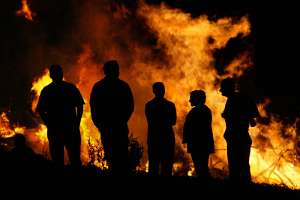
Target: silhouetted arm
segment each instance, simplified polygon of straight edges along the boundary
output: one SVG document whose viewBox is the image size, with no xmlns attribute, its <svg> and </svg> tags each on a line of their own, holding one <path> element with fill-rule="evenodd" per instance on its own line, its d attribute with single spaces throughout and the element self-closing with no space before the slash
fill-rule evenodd
<svg viewBox="0 0 300 200">
<path fill-rule="evenodd" d="M 43 89 L 40 95 L 36 109 L 36 112 L 39 113 L 40 116 L 45 125 L 48 126 L 49 122 L 48 118 L 46 102 L 47 101 L 46 97 L 45 92 Z"/>
<path fill-rule="evenodd" d="M 76 108 L 77 108 L 76 111 L 77 109 L 76 122 L 76 126 L 79 127 L 80 127 L 80 124 L 83 112 L 83 104 L 78 105 Z"/>
<path fill-rule="evenodd" d="M 185 120 L 183 127 L 183 136 L 182 140 L 183 139 L 182 143 L 185 144 L 188 142 L 189 135 L 190 129 L 190 119 L 191 121 L 190 117 L 191 113 L 189 112 L 186 117 Z"/>
<path fill-rule="evenodd" d="M 41 112 L 43 111 L 39 112 L 39 113 L 41 117 L 41 118 L 46 126 L 48 126 L 49 122 L 48 124 L 48 116 L 46 112 Z"/>
<path fill-rule="evenodd" d="M 145 115 L 148 123 L 149 123 L 150 117 L 149 107 L 147 103 L 145 106 Z"/>
<path fill-rule="evenodd" d="M 209 141 L 208 141 L 210 145 L 209 148 L 210 152 L 213 153 L 215 152 L 214 140 L 213 136 L 212 125 L 212 115 L 210 110 L 209 108 L 207 114 L 209 133 Z"/>
<path fill-rule="evenodd" d="M 96 90 L 95 86 L 94 86 L 91 93 L 90 98 L 90 105 L 91 115 L 93 123 L 97 126 L 98 122 L 97 124 L 97 120 L 98 118 L 97 119 L 96 108 L 96 98 L 97 100 L 96 94 Z"/>
<path fill-rule="evenodd" d="M 76 124 L 75 124 L 79 129 L 80 125 L 80 124 L 83 112 L 83 107 L 84 103 L 85 103 L 81 94 L 79 90 L 75 85 L 74 88 L 74 97 L 76 112 Z"/>
<path fill-rule="evenodd" d="M 126 118 L 126 120 L 127 122 L 130 118 L 134 110 L 134 100 L 132 92 L 128 84 L 127 88 L 127 92 L 126 96 L 127 94 L 128 104 L 128 110 Z"/>
<path fill-rule="evenodd" d="M 250 107 L 249 105 L 250 111 L 250 126 L 252 127 L 256 126 L 256 120 L 260 115 L 257 107 L 254 101 L 252 100 L 250 100 Z"/>
<path fill-rule="evenodd" d="M 187 124 L 187 118 L 186 118 L 183 128 L 183 132 L 182 143 L 185 144 L 187 143 L 187 137 L 188 133 Z"/>
<path fill-rule="evenodd" d="M 174 125 L 175 125 L 177 120 L 177 116 L 175 104 L 172 104 L 171 115 L 171 124 Z"/>
</svg>

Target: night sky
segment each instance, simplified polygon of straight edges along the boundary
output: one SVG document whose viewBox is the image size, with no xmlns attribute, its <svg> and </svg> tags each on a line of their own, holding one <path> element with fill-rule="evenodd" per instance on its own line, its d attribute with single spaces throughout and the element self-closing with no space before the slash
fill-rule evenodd
<svg viewBox="0 0 300 200">
<path fill-rule="evenodd" d="M 243 42 L 250 43 L 255 47 L 254 66 L 244 78 L 251 78 L 255 84 L 255 94 L 258 101 L 264 97 L 269 97 L 272 101 L 269 110 L 291 121 L 300 113 L 299 77 L 298 70 L 299 64 L 298 57 L 299 40 L 298 13 L 297 6 L 287 3 L 260 3 L 250 0 L 244 0 L 237 3 L 232 0 L 165 0 L 164 2 L 172 7 L 179 8 L 195 17 L 206 13 L 211 19 L 215 19 L 226 16 L 236 17 L 248 15 L 252 26 L 252 34 L 244 41 L 236 40 L 231 42 L 226 48 L 216 52 L 216 62 L 221 66 L 229 60 L 234 53 L 244 48 Z M 63 44 L 71 44 L 75 37 L 70 36 L 76 27 L 77 10 L 84 0 L 29 0 L 32 9 L 37 15 L 32 23 L 21 17 L 16 17 L 15 12 L 19 9 L 21 0 L 6 0 L 2 2 L 0 16 L 1 25 L 0 38 L 1 42 L 0 51 L 0 89 L 1 93 L 0 100 L 0 112 L 10 107 L 12 118 L 27 120 L 30 116 L 30 89 L 32 80 L 41 72 L 42 68 L 53 62 L 60 51 L 51 53 L 53 49 L 59 49 L 66 54 Z M 136 0 L 112 0 L 108 2 L 119 4 L 125 4 L 133 13 L 136 8 Z M 147 0 L 151 4 L 160 4 L 162 0 Z M 32 54 L 39 55 L 36 60 L 28 59 Z M 46 50 L 51 57 L 45 58 L 42 55 Z M 73 51 L 78 51 L 78 47 L 74 45 Z M 65 61 L 73 57 L 61 59 Z M 42 49 L 45 45 L 48 49 Z"/>
</svg>

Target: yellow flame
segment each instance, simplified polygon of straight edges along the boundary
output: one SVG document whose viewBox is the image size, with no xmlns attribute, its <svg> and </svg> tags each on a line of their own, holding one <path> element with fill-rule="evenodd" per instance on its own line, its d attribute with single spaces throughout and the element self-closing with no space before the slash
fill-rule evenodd
<svg viewBox="0 0 300 200">
<path fill-rule="evenodd" d="M 49 71 L 50 70 L 46 69 L 41 77 L 40 77 L 32 83 L 32 86 L 31 91 L 35 92 L 35 96 L 32 102 L 32 111 L 35 111 L 38 101 L 40 95 L 43 88 L 52 82 L 52 81 L 49 75 Z"/>
<path fill-rule="evenodd" d="M 211 108 L 213 116 L 213 130 L 217 149 L 226 149 L 226 145 L 223 136 L 225 125 L 224 121 L 221 116 L 226 100 L 218 91 L 219 90 L 217 82 L 220 77 L 215 70 L 213 52 L 216 48 L 224 48 L 229 40 L 239 35 L 247 36 L 250 32 L 250 24 L 247 17 L 243 17 L 239 20 L 234 21 L 229 18 L 225 18 L 214 21 L 210 21 L 207 16 L 202 16 L 192 19 L 190 15 L 182 12 L 178 10 L 170 9 L 165 6 L 157 7 L 152 7 L 145 5 L 140 9 L 140 15 L 145 18 L 148 25 L 157 36 L 158 40 L 158 46 L 164 48 L 169 59 L 170 64 L 164 64 L 153 66 L 137 63 L 135 68 L 132 73 L 140 85 L 146 87 L 156 81 L 163 81 L 166 86 L 166 97 L 175 102 L 177 108 L 178 120 L 177 133 L 179 138 L 181 134 L 180 125 L 182 125 L 184 118 L 190 107 L 188 103 L 189 94 L 192 90 L 199 89 L 205 90 L 207 95 L 207 105 Z M 229 72 L 236 72 L 236 65 L 242 63 L 247 56 L 240 56 L 239 62 L 235 61 L 230 64 Z M 225 150 L 216 151 L 217 156 L 223 159 L 223 164 L 227 163 Z M 213 38 L 213 42 L 209 42 L 209 38 Z M 241 74 L 244 66 L 237 74 Z"/>
<path fill-rule="evenodd" d="M 158 41 L 158 46 L 164 48 L 171 64 L 159 66 L 147 66 L 147 64 L 138 64 L 133 73 L 141 85 L 149 85 L 155 81 L 163 80 L 166 84 L 166 95 L 175 102 L 178 110 L 179 123 L 183 121 L 185 114 L 189 109 L 187 102 L 190 90 L 199 89 L 204 89 L 207 94 L 207 105 L 211 108 L 213 116 L 213 129 L 217 152 L 212 157 L 211 167 L 214 163 L 219 163 L 218 166 L 213 166 L 222 169 L 227 169 L 226 145 L 223 136 L 225 128 L 224 120 L 221 117 L 226 99 L 219 94 L 218 78 L 222 78 L 216 72 L 214 64 L 213 51 L 215 49 L 225 47 L 230 38 L 236 37 L 238 35 L 246 36 L 250 34 L 250 24 L 247 17 L 243 17 L 239 20 L 234 21 L 230 18 L 225 18 L 214 21 L 210 21 L 207 16 L 201 16 L 193 19 L 190 15 L 178 10 L 171 9 L 163 5 L 159 7 L 148 6 L 144 4 L 139 11 L 140 15 L 145 18 L 150 29 L 157 35 Z M 300 173 L 299 162 L 295 146 L 297 140 L 295 127 L 285 127 L 281 121 L 277 120 L 273 117 L 270 117 L 270 123 L 266 124 L 260 124 L 256 127 L 250 130 L 253 141 L 253 146 L 250 161 L 252 174 L 254 181 L 269 183 L 285 184 L 293 188 L 300 188 Z M 233 75 L 240 76 L 248 68 L 252 66 L 251 57 L 248 52 L 242 52 L 225 68 L 228 73 L 227 77 Z M 261 114 L 268 117 L 265 108 L 265 104 L 259 105 Z M 208 38 L 213 38 L 213 42 L 208 43 Z M 178 133 L 180 138 L 181 130 L 177 129 Z M 285 130 L 285 137 L 281 136 Z"/>
<path fill-rule="evenodd" d="M 24 134 L 26 129 L 25 127 L 15 127 L 14 130 L 15 134 L 16 133 Z"/>
<path fill-rule="evenodd" d="M 89 110 L 89 106 L 85 106 L 81 122 L 81 138 L 82 142 L 81 147 L 81 158 L 84 164 L 88 164 L 90 161 L 89 148 L 95 148 L 94 153 L 97 154 L 97 148 L 101 147 L 100 135 L 97 129 L 94 125 L 91 119 L 91 115 Z M 51 83 L 51 79 L 49 75 L 49 70 L 46 70 L 40 78 L 33 82 L 31 90 L 35 92 L 36 95 L 32 103 L 32 109 L 35 110 L 41 92 L 44 87 Z M 30 146 L 41 145 L 42 147 L 34 147 L 34 149 L 40 149 L 36 152 L 44 153 L 42 152 L 49 147 L 47 147 L 48 143 L 47 136 L 47 129 L 45 125 L 41 125 L 36 129 L 29 130 L 31 132 L 35 132 L 34 136 L 41 140 L 36 142 L 37 143 Z M 108 167 L 106 162 L 104 160 L 103 162 L 103 155 L 99 163 L 96 159 L 93 164 L 103 169 Z M 82 81 L 78 84 L 81 91 L 85 91 L 85 89 L 80 87 L 85 85 Z M 81 63 L 81 59 L 79 59 L 79 63 Z M 84 74 L 83 74 L 82 78 L 85 77 Z M 49 154 L 47 149 L 47 156 Z M 98 147 L 95 145 L 98 144 Z M 83 58 L 84 60 L 84 55 Z"/>
<path fill-rule="evenodd" d="M 27 0 L 23 0 L 21 1 L 22 5 L 21 9 L 16 12 L 17 16 L 24 16 L 27 20 L 32 21 L 33 21 L 33 16 L 35 15 L 31 10 L 28 4 Z"/>
<path fill-rule="evenodd" d="M 11 137 L 15 134 L 15 133 L 12 128 L 10 124 L 9 119 L 7 117 L 6 113 L 3 112 L 0 116 L 0 137 L 6 138 Z"/>
<path fill-rule="evenodd" d="M 213 128 L 216 147 L 216 153 L 211 157 L 210 167 L 227 170 L 226 144 L 223 138 L 225 124 L 221 116 L 226 100 L 218 91 L 219 87 L 218 82 L 223 77 L 217 74 L 214 64 L 213 50 L 225 47 L 229 40 L 239 35 L 246 36 L 250 34 L 251 28 L 248 18 L 243 17 L 236 21 L 230 18 L 223 18 L 211 22 L 206 15 L 195 18 L 179 10 L 169 8 L 163 5 L 159 7 L 149 6 L 141 3 L 139 10 L 139 15 L 144 18 L 150 30 L 157 36 L 158 42 L 157 47 L 164 49 L 169 63 L 149 63 L 144 60 L 143 52 L 138 48 L 130 71 L 125 71 L 125 76 L 131 84 L 140 93 L 135 96 L 137 100 L 137 114 L 133 115 L 134 128 L 144 133 L 146 129 L 144 119 L 143 107 L 145 102 L 151 95 L 144 89 L 151 87 L 152 83 L 158 81 L 163 81 L 166 86 L 166 96 L 177 104 L 178 124 L 176 128 L 176 139 L 180 141 L 181 135 L 181 126 L 185 116 L 189 109 L 188 101 L 190 91 L 197 89 L 204 89 L 207 94 L 207 105 L 211 108 L 213 116 Z M 295 146 L 297 139 L 296 129 L 292 126 L 286 126 L 279 120 L 267 114 L 265 106 L 271 101 L 267 100 L 264 104 L 258 105 L 261 116 L 269 118 L 270 124 L 260 124 L 256 127 L 250 129 L 253 142 L 250 161 L 252 177 L 257 182 L 285 184 L 293 188 L 300 188 L 300 170 Z M 79 73 L 75 75 L 79 77 L 78 86 L 85 99 L 89 99 L 91 88 L 95 81 L 101 78 L 98 71 L 98 66 L 92 61 L 91 50 L 87 46 L 78 60 Z M 93 147 L 99 145 L 100 139 L 98 131 L 91 121 L 89 106 L 85 105 L 81 126 L 82 145 L 81 156 L 84 163 L 89 163 L 88 140 Z M 246 52 L 242 52 L 225 68 L 229 75 L 241 76 L 246 68 L 252 67 L 251 56 Z M 36 137 L 31 138 L 32 144 L 40 148 L 47 143 L 46 127 L 42 125 L 38 128 L 24 131 L 35 133 Z M 51 82 L 47 73 L 33 83 L 33 88 L 38 97 L 42 88 Z M 175 162 L 174 171 L 179 170 L 182 164 Z M 195 169 L 191 168 L 188 173 L 189 176 L 193 175 Z M 106 167 L 105 163 L 96 163 L 97 166 Z M 146 173 L 148 170 L 148 161 L 145 165 Z M 36 98 L 33 102 L 33 109 L 36 105 Z"/>
</svg>

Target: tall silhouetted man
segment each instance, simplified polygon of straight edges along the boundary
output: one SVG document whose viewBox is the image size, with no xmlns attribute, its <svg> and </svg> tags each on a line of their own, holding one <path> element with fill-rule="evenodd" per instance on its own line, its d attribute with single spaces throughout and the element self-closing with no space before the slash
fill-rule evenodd
<svg viewBox="0 0 300 200">
<path fill-rule="evenodd" d="M 81 138 L 80 133 L 80 123 L 83 111 L 83 107 L 84 101 L 78 89 L 73 84 L 63 81 L 63 72 L 60 65 L 51 65 L 50 70 L 50 76 L 53 82 L 44 87 L 39 98 L 37 109 L 43 121 L 47 127 L 48 132 L 47 133 L 49 144 L 50 153 L 53 161 L 60 168 L 64 166 L 64 146 L 67 150 L 71 166 L 77 169 L 81 166 L 80 153 Z"/>
<path fill-rule="evenodd" d="M 128 173 L 128 132 L 129 132 L 127 123 L 133 113 L 134 107 L 134 99 L 129 85 L 124 81 L 119 79 L 119 63 L 115 60 L 110 60 L 104 64 L 103 69 L 105 76 L 102 80 L 98 81 L 94 86 L 91 93 L 90 100 L 92 119 L 95 125 L 99 130 L 101 134 L 101 139 L 105 153 L 105 157 L 113 174 L 124 175 Z"/>
<path fill-rule="evenodd" d="M 165 90 L 164 84 L 161 82 L 157 82 L 153 84 L 153 92 L 155 97 L 146 104 L 145 109 L 145 114 L 147 119 L 148 125 L 148 136 L 147 140 L 148 146 L 149 172 L 152 175 L 172 176 L 172 171 L 174 156 L 175 138 L 172 126 L 176 125 L 176 111 L 175 104 L 171 102 L 164 98 Z M 161 170 L 158 168 L 161 167 Z"/>
<path fill-rule="evenodd" d="M 193 108 L 189 112 L 186 117 L 183 130 L 183 144 L 187 144 L 188 152 L 191 153 L 192 158 L 197 176 L 206 179 L 210 177 L 208 165 L 209 155 L 214 152 L 214 143 L 212 129 L 211 125 L 212 121 L 212 115 L 210 109 L 205 105 L 206 97 L 206 93 L 202 90 L 195 90 L 190 93 L 190 103 Z"/>
<path fill-rule="evenodd" d="M 256 125 L 255 118 L 259 116 L 258 110 L 254 101 L 238 92 L 235 91 L 235 81 L 231 78 L 227 78 L 222 81 L 220 90 L 223 96 L 227 97 L 227 101 L 222 116 L 225 120 L 226 124 L 226 130 L 224 136 L 227 143 L 227 153 L 230 179 L 235 182 L 247 183 L 251 182 L 251 177 L 249 161 L 250 154 L 250 150 L 252 142 L 251 138 L 248 131 L 249 125 L 254 126 Z"/>
</svg>

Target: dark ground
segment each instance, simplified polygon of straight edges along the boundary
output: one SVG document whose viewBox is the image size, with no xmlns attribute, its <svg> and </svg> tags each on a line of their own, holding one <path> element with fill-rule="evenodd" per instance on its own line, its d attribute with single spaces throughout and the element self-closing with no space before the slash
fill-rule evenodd
<svg viewBox="0 0 300 200">
<path fill-rule="evenodd" d="M 300 190 L 292 190 L 284 186 L 251 183 L 247 185 L 239 184 L 233 184 L 225 179 L 215 179 L 205 181 L 194 177 L 152 177 L 143 172 L 133 172 L 130 176 L 124 177 L 117 177 L 109 175 L 109 172 L 101 170 L 92 166 L 85 166 L 78 172 L 73 171 L 70 167 L 66 167 L 63 171 L 56 170 L 51 162 L 45 159 L 41 156 L 31 152 L 22 150 L 21 154 L 17 154 L 15 150 L 7 151 L 2 148 L 0 152 L 0 175 L 1 179 L 0 184 L 0 190 L 7 194 L 11 189 L 14 194 L 17 191 L 23 191 L 27 195 L 34 195 L 39 193 L 52 195 L 57 193 L 70 197 L 79 194 L 88 194 L 100 199 L 103 195 L 111 198 L 115 197 L 120 198 L 120 194 L 124 198 L 128 199 L 135 198 L 152 197 L 157 198 L 166 196 L 170 198 L 173 197 L 177 198 L 182 195 L 186 197 L 198 199 L 223 198 L 236 198 L 240 199 L 265 197 L 272 198 L 281 197 L 285 199 L 294 199 L 300 196 Z"/>
<path fill-rule="evenodd" d="M 67 169 L 63 175 L 58 175 L 49 162 L 38 156 L 34 156 L 32 160 L 20 163 L 15 168 L 14 159 L 6 153 L 0 152 L 0 199 L 8 199 L 20 195 L 22 199 L 27 199 L 23 196 L 46 198 L 54 197 L 60 200 L 60 193 L 67 197 L 71 197 L 81 192 L 85 197 L 76 196 L 74 199 L 82 198 L 87 199 L 91 196 L 97 199 L 104 199 L 103 196 L 112 199 L 118 195 L 117 199 L 152 198 L 159 199 L 163 198 L 206 199 L 217 198 L 222 200 L 229 198 L 235 199 L 262 198 L 271 199 L 276 198 L 293 200 L 300 196 L 300 192 L 272 185 L 253 184 L 248 186 L 232 185 L 223 180 L 212 180 L 210 183 L 188 177 L 155 178 L 144 175 L 136 175 L 129 178 L 116 178 L 101 175 L 100 171 L 88 168 L 84 168 L 81 176 L 72 176 Z M 201 14 L 202 12 L 227 16 L 237 16 L 249 13 L 253 27 L 252 31 L 255 44 L 255 74 L 254 78 L 259 98 L 268 97 L 272 100 L 272 111 L 286 117 L 294 116 L 299 117 L 300 104 L 299 79 L 299 26 L 299 9 L 298 2 L 290 0 L 284 1 L 257 1 L 247 0 L 243 1 L 191 0 L 164 0 L 172 6 L 180 8 L 195 15 Z M 14 12 L 18 7 L 20 1 L 14 0 L 7 0 L 2 2 L 3 9 L 0 14 L 2 28 L 0 34 L 1 45 L 0 50 L 0 65 L 1 69 L 0 88 L 1 92 L 0 107 L 6 107 L 13 102 L 13 108 L 19 112 L 27 108 L 28 94 L 33 76 L 30 70 L 32 63 L 24 63 L 30 51 L 30 42 L 23 39 L 27 38 L 26 23 L 20 18 L 15 17 Z M 63 1 L 59 0 L 44 1 L 38 0 L 33 4 L 42 4 L 41 13 L 47 13 L 39 19 L 43 22 L 41 29 L 47 29 L 49 43 L 53 43 L 62 38 L 69 27 L 64 25 L 72 19 L 72 15 L 67 13 L 64 20 L 60 20 L 62 16 L 58 14 L 70 5 L 70 0 Z M 161 0 L 149 0 L 150 3 L 161 3 Z M 123 1 L 134 5 L 134 0 Z M 38 11 L 37 6 L 32 9 Z"/>
</svg>

